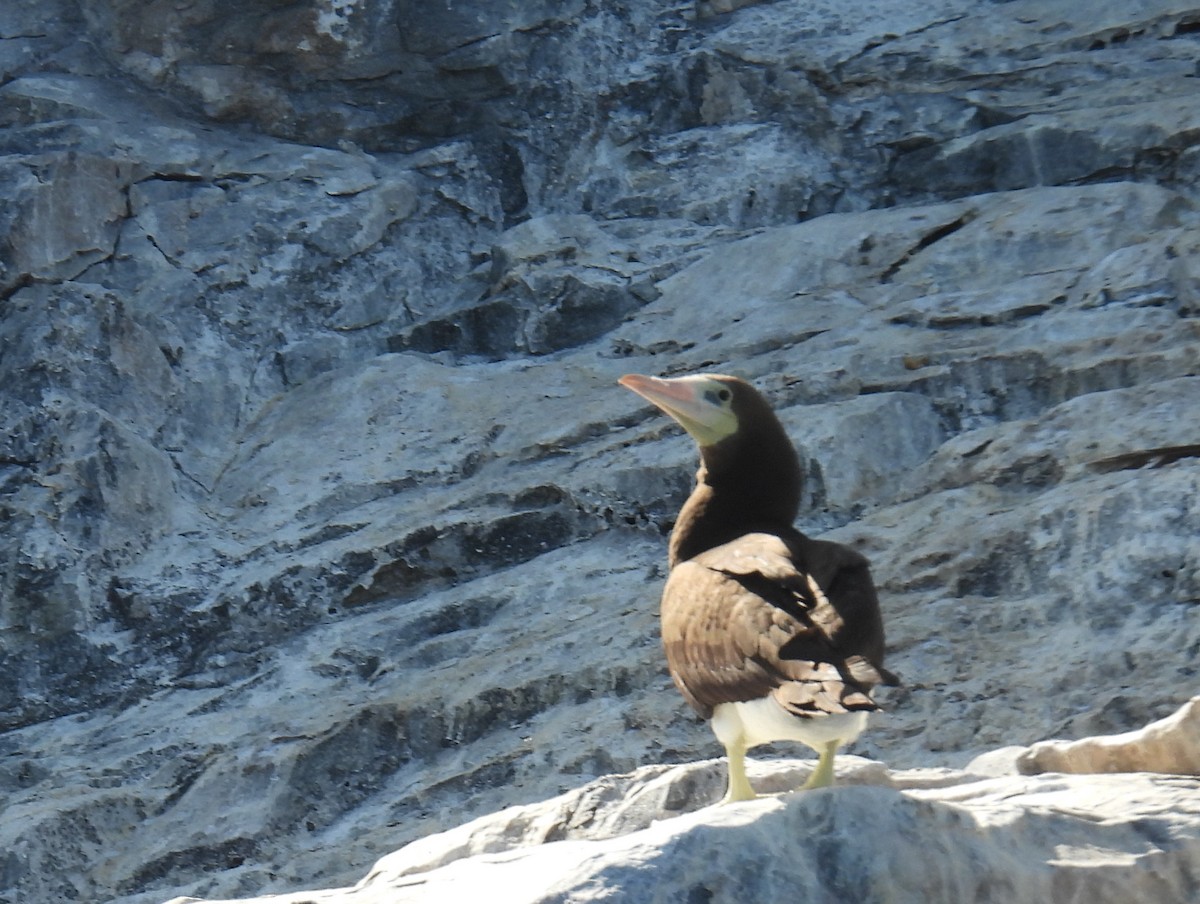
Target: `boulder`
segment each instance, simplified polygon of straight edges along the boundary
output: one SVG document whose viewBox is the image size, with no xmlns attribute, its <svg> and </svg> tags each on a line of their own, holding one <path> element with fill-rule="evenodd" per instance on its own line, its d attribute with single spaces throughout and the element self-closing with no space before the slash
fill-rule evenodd
<svg viewBox="0 0 1200 904">
<path fill-rule="evenodd" d="M 1038 742 L 1019 758 L 1016 765 L 1024 775 L 1051 772 L 1079 774 L 1131 772 L 1200 775 L 1200 698 L 1195 697 L 1170 716 L 1133 731 L 1120 734 L 1079 739 L 1075 741 L 1054 740 Z"/>
</svg>

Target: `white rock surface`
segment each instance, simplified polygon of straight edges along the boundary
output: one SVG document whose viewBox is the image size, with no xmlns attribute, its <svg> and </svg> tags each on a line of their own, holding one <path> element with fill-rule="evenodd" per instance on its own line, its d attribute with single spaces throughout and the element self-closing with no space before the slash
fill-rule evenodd
<svg viewBox="0 0 1200 904">
<path fill-rule="evenodd" d="M 237 900 L 243 904 L 418 904 L 483 898 L 505 904 L 596 901 L 659 902 L 790 900 L 940 904 L 976 900 L 1126 902 L 1140 900 L 1189 903 L 1200 890 L 1200 788 L 1195 779 L 1147 775 L 984 778 L 967 772 L 928 769 L 891 772 L 872 762 L 848 757 L 839 765 L 839 787 L 815 792 L 785 792 L 734 805 L 711 805 L 720 792 L 722 764 L 714 761 L 670 768 L 649 766 L 624 776 L 611 776 L 542 804 L 511 808 L 411 844 L 383 858 L 353 887 Z M 758 765 L 754 779 L 760 787 L 796 786 L 811 763 L 777 761 Z M 197 898 L 176 898 L 169 904 L 200 904 Z"/>
<path fill-rule="evenodd" d="M 1134 731 L 1113 735 L 1080 739 L 1075 741 L 1045 741 L 1036 743 L 1019 757 L 1017 765 L 1021 772 L 1028 774 L 1047 772 L 1078 773 L 1148 772 L 1200 776 L 1200 697 L 1194 697 L 1174 714 Z"/>
</svg>

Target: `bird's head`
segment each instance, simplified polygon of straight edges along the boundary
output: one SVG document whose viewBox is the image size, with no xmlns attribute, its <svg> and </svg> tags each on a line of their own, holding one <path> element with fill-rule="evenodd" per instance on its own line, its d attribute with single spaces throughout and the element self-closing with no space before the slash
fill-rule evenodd
<svg viewBox="0 0 1200 904">
<path fill-rule="evenodd" d="M 685 505 L 672 536 L 672 561 L 679 561 L 744 531 L 790 526 L 797 513 L 803 490 L 804 472 L 794 447 L 765 398 L 750 384 L 736 377 L 710 373 L 665 379 L 633 374 L 622 377 L 619 383 L 649 401 L 676 420 L 698 444 L 702 465 L 697 474 L 697 487 Z"/>
<path fill-rule="evenodd" d="M 691 375 L 673 378 L 659 378 L 631 373 L 620 378 L 619 383 L 649 401 L 677 421 L 704 451 L 735 435 L 739 429 L 739 408 L 744 406 L 743 400 L 747 393 L 758 395 L 748 384 L 736 377 L 712 374 Z"/>
</svg>

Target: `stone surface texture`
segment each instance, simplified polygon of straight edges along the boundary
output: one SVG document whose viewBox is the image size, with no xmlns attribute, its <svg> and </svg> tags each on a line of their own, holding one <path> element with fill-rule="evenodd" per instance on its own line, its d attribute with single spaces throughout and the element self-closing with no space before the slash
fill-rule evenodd
<svg viewBox="0 0 1200 904">
<path fill-rule="evenodd" d="M 767 796 L 749 802 L 696 809 L 697 803 L 719 799 L 724 778 L 723 760 L 671 767 L 649 766 L 625 775 L 606 777 L 542 804 L 513 807 L 414 843 L 385 857 L 354 887 L 236 900 L 249 904 L 417 904 L 482 898 L 502 904 L 601 901 L 660 904 L 700 900 L 905 901 L 1089 901 L 1114 904 L 1145 899 L 1179 902 L 1194 900 L 1196 867 L 1200 860 L 1200 801 L 1195 780 L 1144 774 L 1096 777 L 983 778 L 968 771 L 924 768 L 891 772 L 878 763 L 850 757 L 839 768 L 840 788 Z M 752 778 L 762 787 L 788 788 L 803 780 L 811 763 L 783 760 L 761 765 Z M 234 902 L 177 898 L 168 904 L 230 904 Z"/>
<path fill-rule="evenodd" d="M 502 808 L 542 801 L 608 775 L 702 761 L 718 751 L 665 676 L 655 620 L 669 528 L 696 466 L 691 441 L 614 382 L 624 372 L 730 371 L 754 381 L 779 409 L 809 472 L 801 529 L 855 546 L 872 558 L 900 687 L 879 693 L 885 711 L 850 751 L 896 771 L 952 769 L 1009 747 L 1127 732 L 1168 716 L 1197 693 L 1200 597 L 1200 3 L 1057 0 L 854 0 L 547 2 L 8 0 L 0 4 L 0 874 L 0 901 L 154 904 L 175 896 L 232 897 L 352 885 L 384 854 Z M 998 877 L 1022 863 L 991 826 L 1025 823 L 1068 864 L 1100 844 L 1069 817 L 1044 817 L 1038 794 L 1107 826 L 1117 779 L 1011 777 L 998 810 L 971 803 L 994 792 L 959 777 L 963 804 L 887 785 L 767 802 L 713 817 L 752 838 L 813 823 L 847 835 L 873 806 L 926 833 L 962 828 L 946 858 L 975 857 Z M 1000 879 L 974 895 L 1093 898 L 1098 882 L 1166 901 L 1196 875 L 1194 810 L 1166 799 L 1183 779 L 1136 777 L 1137 812 L 1176 812 L 1178 822 L 1117 823 L 1099 871 Z M 644 854 L 679 876 L 710 855 L 705 815 L 665 828 L 630 823 L 590 880 L 595 899 Z M 837 845 L 813 848 L 826 888 L 883 900 L 880 867 Z M 908 901 L 964 900 L 950 861 L 941 884 Z M 690 900 L 720 900 L 718 857 Z"/>
<path fill-rule="evenodd" d="M 1194 697 L 1174 714 L 1131 732 L 1067 741 L 1055 740 L 1038 742 L 1021 754 L 1015 763 L 1023 774 L 1038 774 L 1046 772 L 1091 773 L 1154 772 L 1168 774 L 1200 776 L 1200 697 Z"/>
</svg>

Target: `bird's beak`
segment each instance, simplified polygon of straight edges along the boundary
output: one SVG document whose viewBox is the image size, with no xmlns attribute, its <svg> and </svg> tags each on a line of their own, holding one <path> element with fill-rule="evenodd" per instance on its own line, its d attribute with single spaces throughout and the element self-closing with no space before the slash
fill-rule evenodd
<svg viewBox="0 0 1200 904">
<path fill-rule="evenodd" d="M 721 384 L 702 376 L 690 376 L 667 379 L 635 374 L 620 377 L 619 384 L 643 397 L 676 420 L 701 446 L 713 445 L 737 430 L 736 418 L 728 406 L 715 405 L 710 399 L 714 389 L 721 389 Z"/>
</svg>

